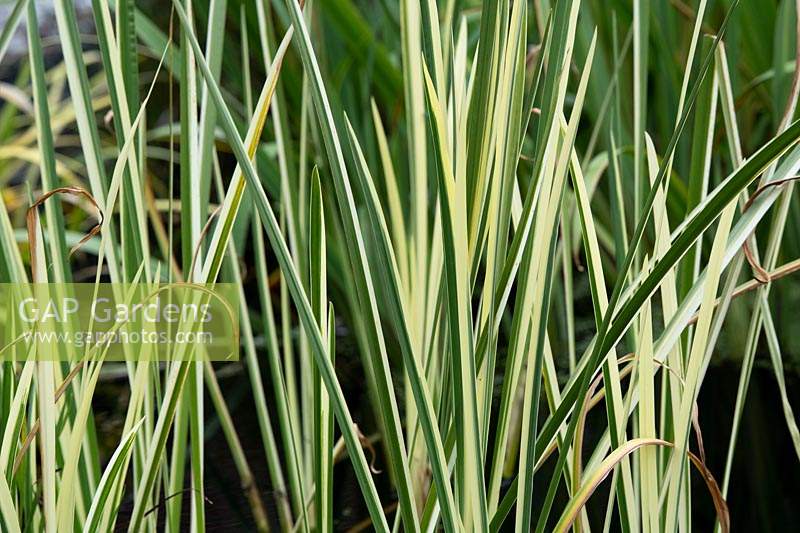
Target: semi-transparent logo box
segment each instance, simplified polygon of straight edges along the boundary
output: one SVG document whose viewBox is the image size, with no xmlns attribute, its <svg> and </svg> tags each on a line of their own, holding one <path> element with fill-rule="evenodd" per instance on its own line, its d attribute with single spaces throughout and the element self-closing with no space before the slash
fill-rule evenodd
<svg viewBox="0 0 800 533">
<path fill-rule="evenodd" d="M 13 361 L 147 360 L 156 361 L 195 360 L 238 361 L 239 341 L 239 290 L 236 284 L 119 284 L 103 283 L 35 284 L 0 284 L 0 361 Z"/>
</svg>

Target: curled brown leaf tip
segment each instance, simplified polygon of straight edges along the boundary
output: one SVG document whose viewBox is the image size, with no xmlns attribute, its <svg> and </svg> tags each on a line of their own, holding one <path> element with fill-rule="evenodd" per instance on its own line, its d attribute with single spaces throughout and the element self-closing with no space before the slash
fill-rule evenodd
<svg viewBox="0 0 800 533">
<path fill-rule="evenodd" d="M 769 272 L 761 266 L 750 246 L 751 233 L 742 246 L 743 252 L 753 272 L 754 278 L 762 284 L 767 284 L 772 280 Z M 785 178 L 771 181 L 759 187 L 749 198 L 745 204 L 742 211 L 743 213 L 747 211 L 758 197 L 770 188 L 782 186 L 799 178 L 800 176 L 792 176 Z"/>
<path fill-rule="evenodd" d="M 81 247 L 90 239 L 98 234 L 101 230 L 104 219 L 104 215 L 94 198 L 89 192 L 82 188 L 71 186 L 61 187 L 48 191 L 41 196 L 28 208 L 26 216 L 26 222 L 29 242 L 31 250 L 35 249 L 37 240 L 35 230 L 38 219 L 38 207 L 42 205 L 51 197 L 57 194 L 64 194 L 78 197 L 86 199 L 92 206 L 96 210 L 98 221 L 82 239 L 74 246 L 70 249 L 67 260 Z M 34 272 L 36 271 L 36 255 L 32 251 L 31 256 L 31 265 Z"/>
<path fill-rule="evenodd" d="M 372 473 L 376 475 L 382 473 L 382 470 L 378 469 L 375 465 L 377 457 L 377 453 L 370 439 L 361 432 L 357 424 L 354 424 L 354 428 L 356 432 L 362 447 L 370 452 L 370 462 L 369 466 Z"/>
</svg>

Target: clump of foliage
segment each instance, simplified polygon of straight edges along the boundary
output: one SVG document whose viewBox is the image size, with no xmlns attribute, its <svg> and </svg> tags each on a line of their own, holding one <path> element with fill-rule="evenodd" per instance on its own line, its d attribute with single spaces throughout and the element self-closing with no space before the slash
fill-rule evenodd
<svg viewBox="0 0 800 533">
<path fill-rule="evenodd" d="M 15 79 L 2 85 L 0 177 L 5 205 L 0 212 L 0 282 L 233 282 L 241 289 L 242 364 L 183 361 L 108 363 L 99 358 L 73 365 L 6 358 L 0 368 L 0 517 L 3 531 L 206 529 L 206 436 L 209 419 L 219 424 L 257 530 L 331 531 L 341 518 L 336 493 L 346 488 L 334 463 L 348 463 L 367 514 L 365 527 L 410 531 L 586 530 L 661 531 L 730 528 L 727 493 L 756 355 L 767 352 L 793 445 L 800 458 L 800 440 L 783 369 L 793 312 L 777 313 L 772 286 L 799 269 L 800 227 L 793 181 L 800 169 L 800 122 L 794 121 L 798 96 L 797 7 L 794 2 L 661 2 L 401 0 L 397 2 L 172 0 L 156 14 L 131 0 L 92 1 L 96 39 L 80 34 L 72 2 L 54 0 L 56 54 L 41 37 L 34 0 L 16 0 L 0 32 L 0 61 L 23 19 L 28 45 L 23 58 L 5 58 Z M 742 370 L 735 404 L 717 407 L 733 426 L 721 446 L 704 446 L 697 402 L 708 369 L 723 351 L 734 352 Z M 128 399 L 118 437 L 107 452 L 98 440 L 96 391 L 113 372 L 125 376 Z M 229 366 L 246 373 L 258 428 L 237 426 L 217 375 Z M 353 406 L 337 368 L 342 358 L 355 359 L 369 405 Z M 243 431 L 257 431 L 261 456 L 244 453 Z M 43 204 L 31 230 L 40 237 L 28 242 L 24 215 Z M 103 214 L 99 233 L 82 242 L 96 210 Z M 711 506 L 716 525 L 696 521 L 699 506 Z M 253 460 L 267 464 L 268 480 L 254 475 Z M 368 456 L 377 454 L 388 471 L 377 474 Z M 356 349 L 341 350 L 342 337 Z"/>
</svg>

